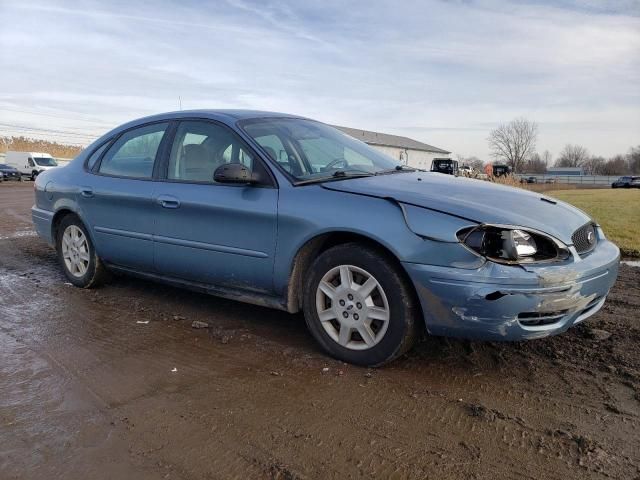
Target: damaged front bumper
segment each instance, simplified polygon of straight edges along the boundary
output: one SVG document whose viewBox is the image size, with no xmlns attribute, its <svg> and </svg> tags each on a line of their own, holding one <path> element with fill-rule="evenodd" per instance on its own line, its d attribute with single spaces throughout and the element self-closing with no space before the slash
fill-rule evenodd
<svg viewBox="0 0 640 480">
<path fill-rule="evenodd" d="M 574 257 L 570 262 L 560 265 L 545 264 L 510 266 L 487 261 L 480 268 L 470 269 L 435 266 L 412 263 L 403 263 L 415 286 L 421 303 L 428 332 L 434 335 L 451 336 L 488 340 L 517 340 L 538 338 L 563 332 L 597 312 L 604 305 L 605 298 L 616 280 L 619 262 L 619 248 L 602 237 L 594 250 L 582 258 L 573 250 Z"/>
</svg>

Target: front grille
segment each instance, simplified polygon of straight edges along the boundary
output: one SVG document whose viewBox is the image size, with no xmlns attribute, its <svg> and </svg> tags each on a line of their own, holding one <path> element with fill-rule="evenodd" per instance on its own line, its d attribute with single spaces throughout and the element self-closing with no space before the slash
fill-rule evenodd
<svg viewBox="0 0 640 480">
<path fill-rule="evenodd" d="M 584 254 L 594 249 L 597 243 L 597 240 L 595 228 L 592 223 L 588 223 L 575 231 L 572 236 L 572 241 L 574 246 L 579 254 Z"/>
</svg>

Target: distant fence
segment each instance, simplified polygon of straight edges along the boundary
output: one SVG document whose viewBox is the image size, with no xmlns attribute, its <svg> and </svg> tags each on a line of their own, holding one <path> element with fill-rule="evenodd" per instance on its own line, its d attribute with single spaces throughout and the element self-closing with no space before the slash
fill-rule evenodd
<svg viewBox="0 0 640 480">
<path fill-rule="evenodd" d="M 552 183 L 573 184 L 589 186 L 589 185 L 602 186 L 609 186 L 622 175 L 609 176 L 595 175 L 560 175 L 538 174 L 516 174 L 515 176 L 519 178 L 523 178 L 527 179 L 532 177 L 536 179 L 536 183 Z"/>
</svg>

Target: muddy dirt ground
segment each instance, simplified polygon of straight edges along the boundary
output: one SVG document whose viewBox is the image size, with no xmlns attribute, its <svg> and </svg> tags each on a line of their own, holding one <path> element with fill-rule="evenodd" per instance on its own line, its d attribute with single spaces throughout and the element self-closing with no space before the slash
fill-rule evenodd
<svg viewBox="0 0 640 480">
<path fill-rule="evenodd" d="M 314 344 L 300 317 L 124 277 L 96 290 L 81 290 L 66 284 L 52 249 L 34 235 L 31 223 L 32 184 L 0 184 L 0 479 L 43 479 L 368 478 L 504 479 L 509 478 L 640 478 L 640 269 L 622 265 L 619 279 L 602 312 L 562 336 L 523 343 L 479 343 L 433 338 L 424 339 L 409 355 L 382 369 L 357 368 L 328 359 Z M 209 322 L 209 329 L 192 329 L 193 320 Z"/>
</svg>

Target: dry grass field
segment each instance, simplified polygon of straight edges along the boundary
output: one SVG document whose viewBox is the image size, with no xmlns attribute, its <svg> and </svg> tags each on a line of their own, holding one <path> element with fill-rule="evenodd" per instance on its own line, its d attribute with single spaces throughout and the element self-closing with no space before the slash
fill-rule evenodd
<svg viewBox="0 0 640 480">
<path fill-rule="evenodd" d="M 549 195 L 574 205 L 592 216 L 603 228 L 608 238 L 618 245 L 626 256 L 640 257 L 640 189 L 576 189 L 572 190 L 558 190 L 546 193 Z"/>
</svg>

